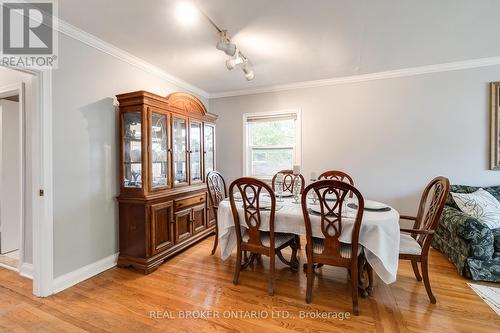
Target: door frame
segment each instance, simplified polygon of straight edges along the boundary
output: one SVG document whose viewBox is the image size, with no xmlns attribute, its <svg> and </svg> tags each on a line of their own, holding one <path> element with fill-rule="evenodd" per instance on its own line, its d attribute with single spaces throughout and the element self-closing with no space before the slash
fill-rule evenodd
<svg viewBox="0 0 500 333">
<path fill-rule="evenodd" d="M 53 294 L 53 203 L 52 128 L 52 70 L 27 69 L 14 67 L 7 68 L 33 75 L 32 86 L 33 99 L 28 104 L 24 98 L 25 105 L 32 105 L 32 110 L 25 111 L 25 135 L 25 147 L 26 151 L 25 160 L 25 176 L 29 175 L 25 188 L 26 192 L 31 198 L 30 214 L 25 215 L 31 217 L 33 242 L 32 247 L 33 267 L 32 265 L 33 292 L 34 296 L 45 297 Z"/>
<path fill-rule="evenodd" d="M 16 270 L 20 273 L 22 264 L 24 264 L 25 236 L 24 238 L 26 216 L 25 212 L 27 207 L 25 203 L 26 171 L 26 122 L 25 97 L 25 83 L 23 82 L 0 87 L 0 98 L 7 97 L 15 95 L 19 95 L 19 105 L 18 107 L 21 119 L 20 120 L 20 131 L 22 151 L 20 155 L 20 164 L 22 168 L 21 177 L 21 188 L 19 200 L 21 201 L 21 213 L 20 211 L 21 221 L 19 231 L 19 262 Z M 3 152 L 0 158 L 0 163 L 3 163 Z M 0 178 L 0 187 L 3 181 Z M 2 123 L 3 121 L 3 114 L 2 116 Z M 1 143 L 4 140 L 0 140 Z"/>
</svg>

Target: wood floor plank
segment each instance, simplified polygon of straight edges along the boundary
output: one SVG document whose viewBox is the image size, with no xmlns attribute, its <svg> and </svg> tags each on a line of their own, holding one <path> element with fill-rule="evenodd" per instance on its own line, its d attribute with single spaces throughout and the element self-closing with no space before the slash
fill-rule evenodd
<svg viewBox="0 0 500 333">
<path fill-rule="evenodd" d="M 458 275 L 453 265 L 439 252 L 431 250 L 430 265 L 431 284 L 438 301 L 435 305 L 429 303 L 423 284 L 415 280 L 410 263 L 401 262 L 397 282 L 387 286 L 377 279 L 373 295 L 366 299 L 360 298 L 360 316 L 351 316 L 342 320 L 333 316 L 349 315 L 352 309 L 350 286 L 346 270 L 326 266 L 319 270 L 314 283 L 312 304 L 305 303 L 306 278 L 303 272 L 293 272 L 278 262 L 275 296 L 267 296 L 269 261 L 265 258 L 241 273 L 240 283 L 237 287 L 232 284 L 234 256 L 225 261 L 210 255 L 212 237 L 168 260 L 156 271 L 146 276 L 129 269 L 113 268 L 56 295 L 46 298 L 37 298 L 31 295 L 31 281 L 20 277 L 14 272 L 0 268 L 0 332 L 244 332 L 419 332 L 496 332 L 500 326 L 499 318 L 467 285 L 468 280 Z M 206 318 L 184 318 L 203 312 Z M 303 251 L 300 259 L 302 264 L 306 255 Z"/>
</svg>

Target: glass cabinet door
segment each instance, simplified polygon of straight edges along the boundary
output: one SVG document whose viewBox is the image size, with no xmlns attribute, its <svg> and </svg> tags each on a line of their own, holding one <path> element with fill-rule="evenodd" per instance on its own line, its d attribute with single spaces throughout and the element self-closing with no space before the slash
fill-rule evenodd
<svg viewBox="0 0 500 333">
<path fill-rule="evenodd" d="M 168 185 L 168 157 L 167 150 L 168 152 L 167 125 L 167 117 L 168 116 L 156 113 L 151 113 L 151 127 L 150 131 L 151 145 L 151 188 L 160 188 Z"/>
<path fill-rule="evenodd" d="M 142 129 L 141 112 L 124 112 L 123 115 L 123 165 L 123 186 L 129 188 L 142 188 Z"/>
<path fill-rule="evenodd" d="M 205 161 L 204 159 L 205 167 L 205 176 L 209 172 L 215 170 L 215 127 L 210 124 L 204 124 L 204 143 Z"/>
<path fill-rule="evenodd" d="M 190 122 L 190 131 L 189 135 L 190 139 L 190 172 L 191 182 L 202 182 L 202 151 L 201 147 L 202 141 L 202 124 L 199 122 Z"/>
<path fill-rule="evenodd" d="M 186 119 L 174 117 L 172 123 L 172 138 L 173 160 L 173 170 L 174 184 L 178 184 L 187 183 L 188 179 L 187 178 L 187 123 Z"/>
</svg>

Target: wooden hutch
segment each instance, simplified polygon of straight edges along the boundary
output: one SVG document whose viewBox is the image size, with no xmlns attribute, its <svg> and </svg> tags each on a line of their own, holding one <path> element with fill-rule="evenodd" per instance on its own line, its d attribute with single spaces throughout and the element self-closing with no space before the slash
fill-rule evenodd
<svg viewBox="0 0 500 333">
<path fill-rule="evenodd" d="M 185 93 L 174 93 L 164 97 L 143 91 L 117 95 L 119 106 L 119 119 L 120 168 L 119 172 L 120 194 L 118 198 L 119 206 L 119 234 L 120 252 L 118 260 L 118 267 L 131 266 L 146 274 L 156 269 L 164 260 L 209 235 L 215 232 L 215 218 L 208 205 L 205 177 L 208 172 L 215 169 L 215 122 L 218 116 L 208 113 L 201 101 L 192 95 Z"/>
</svg>

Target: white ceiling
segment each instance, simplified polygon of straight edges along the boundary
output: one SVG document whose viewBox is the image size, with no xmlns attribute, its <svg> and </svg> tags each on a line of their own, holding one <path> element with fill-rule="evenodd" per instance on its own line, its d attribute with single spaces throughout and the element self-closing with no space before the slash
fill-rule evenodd
<svg viewBox="0 0 500 333">
<path fill-rule="evenodd" d="M 196 1 L 199 7 L 204 11 L 220 26 L 227 29 L 239 47 L 253 62 L 256 78 L 250 82 L 246 81 L 240 70 L 227 71 L 224 63 L 226 56 L 215 48 L 217 34 L 211 25 L 202 17 L 190 28 L 177 23 L 174 12 L 178 0 L 59 0 L 59 14 L 62 19 L 210 93 L 218 93 L 236 90 L 362 74 L 500 55 L 500 1 L 496 0 L 251 0 L 218 0 Z"/>
</svg>

